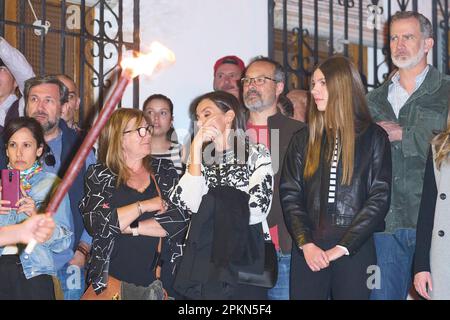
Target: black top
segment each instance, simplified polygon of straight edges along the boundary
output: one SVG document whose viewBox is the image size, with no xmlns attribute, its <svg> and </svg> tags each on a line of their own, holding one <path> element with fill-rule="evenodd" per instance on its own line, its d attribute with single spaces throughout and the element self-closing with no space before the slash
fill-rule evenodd
<svg viewBox="0 0 450 320">
<path fill-rule="evenodd" d="M 142 286 L 147 286 L 155 280 L 154 269 L 156 261 L 156 253 L 159 237 L 138 236 L 134 236 L 130 234 L 119 234 L 115 241 L 111 256 L 109 273 L 114 277 L 120 280 Z M 111 206 L 119 208 L 138 201 L 143 201 L 158 196 L 158 194 L 152 181 L 145 191 L 141 193 L 125 185 L 121 185 L 115 192 L 111 200 Z M 142 221 L 153 217 L 154 213 L 145 212 L 136 221 Z"/>
<path fill-rule="evenodd" d="M 417 225 L 416 238 L 416 245 L 414 263 L 414 274 L 424 271 L 430 271 L 430 251 L 436 204 L 436 201 L 438 192 L 435 177 L 433 164 L 432 152 L 430 148 L 428 155 L 425 172 L 423 189 Z"/>
</svg>

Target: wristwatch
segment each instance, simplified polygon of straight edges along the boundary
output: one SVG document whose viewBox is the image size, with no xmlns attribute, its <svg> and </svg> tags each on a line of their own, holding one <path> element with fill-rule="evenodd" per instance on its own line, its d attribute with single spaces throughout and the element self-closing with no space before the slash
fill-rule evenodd
<svg viewBox="0 0 450 320">
<path fill-rule="evenodd" d="M 132 235 L 135 236 L 139 236 L 138 228 L 139 224 L 139 222 L 138 221 L 134 221 L 131 225 L 130 223 L 130 228 L 132 232 Z"/>
<path fill-rule="evenodd" d="M 131 228 L 132 234 L 134 236 L 139 236 L 138 229 L 139 228 Z"/>
</svg>

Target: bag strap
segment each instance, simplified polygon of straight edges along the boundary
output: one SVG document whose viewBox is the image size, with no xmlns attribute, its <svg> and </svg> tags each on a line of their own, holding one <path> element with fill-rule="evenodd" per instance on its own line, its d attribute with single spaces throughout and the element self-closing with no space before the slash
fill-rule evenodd
<svg viewBox="0 0 450 320">
<path fill-rule="evenodd" d="M 156 190 L 157 190 L 158 195 L 162 200 L 162 194 L 160 189 L 156 181 L 156 179 L 153 173 L 151 173 L 151 178 L 155 185 Z"/>
<path fill-rule="evenodd" d="M 156 279 L 160 280 L 161 274 L 161 267 L 160 260 L 161 262 L 162 243 L 162 239 L 160 236 L 157 248 L 156 257 L 156 261 L 154 270 L 155 276 Z M 153 181 L 159 197 L 162 199 L 162 194 L 160 189 L 156 181 L 156 179 L 153 173 L 151 173 L 151 178 Z"/>
</svg>

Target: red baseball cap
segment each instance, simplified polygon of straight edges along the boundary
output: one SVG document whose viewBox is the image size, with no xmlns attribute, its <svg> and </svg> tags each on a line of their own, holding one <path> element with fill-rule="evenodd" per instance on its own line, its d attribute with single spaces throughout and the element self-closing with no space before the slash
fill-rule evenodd
<svg viewBox="0 0 450 320">
<path fill-rule="evenodd" d="M 214 74 L 216 73 L 219 66 L 223 64 L 233 64 L 238 66 L 241 70 L 242 73 L 245 69 L 245 65 L 243 61 L 238 57 L 233 55 L 228 55 L 230 56 L 225 56 L 217 60 L 214 65 Z"/>
</svg>

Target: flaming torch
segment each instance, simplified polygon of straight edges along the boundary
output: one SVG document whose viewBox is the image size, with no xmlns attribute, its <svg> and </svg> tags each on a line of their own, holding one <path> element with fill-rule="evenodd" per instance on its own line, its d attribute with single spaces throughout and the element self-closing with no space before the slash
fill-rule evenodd
<svg viewBox="0 0 450 320">
<path fill-rule="evenodd" d="M 151 75 L 155 71 L 163 66 L 171 64 L 175 62 L 175 56 L 173 52 L 158 42 L 153 42 L 150 46 L 150 52 L 146 54 L 138 53 L 137 57 L 124 58 L 121 63 L 122 73 L 115 86 L 110 97 L 108 98 L 97 119 L 90 130 L 72 161 L 62 180 L 47 206 L 46 211 L 53 215 L 56 211 L 65 195 L 68 191 L 82 168 L 89 153 L 103 128 L 121 99 L 128 84 L 133 78 L 141 74 Z M 29 254 L 32 252 L 37 242 L 33 239 L 26 247 L 25 252 Z"/>
</svg>

